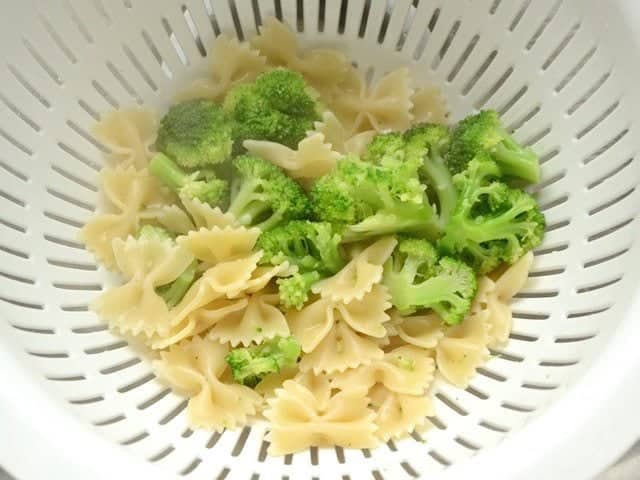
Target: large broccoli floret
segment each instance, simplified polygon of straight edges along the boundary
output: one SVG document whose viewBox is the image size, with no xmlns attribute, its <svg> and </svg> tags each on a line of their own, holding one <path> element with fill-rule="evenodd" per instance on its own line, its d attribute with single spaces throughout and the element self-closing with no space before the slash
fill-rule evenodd
<svg viewBox="0 0 640 480">
<path fill-rule="evenodd" d="M 300 271 L 317 271 L 329 274 L 337 272 L 344 266 L 345 262 L 340 249 L 341 236 L 335 232 L 331 224 L 322 222 L 300 221 L 291 221 L 261 234 L 255 248 L 264 251 L 260 262 L 277 265 L 287 261 L 292 265 L 296 265 Z"/>
<path fill-rule="evenodd" d="M 518 144 L 506 130 L 501 123 L 498 114 L 491 109 L 466 118 L 459 123 L 453 132 L 450 149 L 447 160 L 449 167 L 453 173 L 459 173 L 465 170 L 467 166 L 478 152 L 488 152 L 498 165 L 503 176 L 519 178 L 532 183 L 537 183 L 540 179 L 539 159 L 533 151 Z"/>
<path fill-rule="evenodd" d="M 185 196 L 189 198 L 194 198 L 214 206 L 222 204 L 226 201 L 228 194 L 228 183 L 224 180 L 216 178 L 214 173 L 208 169 L 202 172 L 198 171 L 189 173 L 184 170 L 163 153 L 157 153 L 152 158 L 149 165 L 149 170 L 166 186 L 180 196 Z"/>
<path fill-rule="evenodd" d="M 301 351 L 300 345 L 293 336 L 284 338 L 276 337 L 254 346 L 234 349 L 226 356 L 226 361 L 230 367 L 234 379 L 239 383 L 252 388 L 268 375 L 279 371 L 284 368 L 295 366 L 299 358 Z"/>
<path fill-rule="evenodd" d="M 469 163 L 467 170 L 454 176 L 454 182 L 459 191 L 458 203 L 439 243 L 439 247 L 443 252 L 463 259 L 480 274 L 488 273 L 504 262 L 511 264 L 542 242 L 545 226 L 545 219 L 533 197 L 520 189 L 512 188 L 501 182 L 492 181 L 500 176 L 500 167 L 486 154 L 480 154 Z"/>
<path fill-rule="evenodd" d="M 344 241 L 355 241 L 370 237 L 399 232 L 409 232 L 431 238 L 437 237 L 439 229 L 438 221 L 436 213 L 429 203 L 422 185 L 417 181 L 415 176 L 402 169 L 362 162 L 355 158 L 345 158 L 339 162 L 337 168 L 317 181 L 311 191 L 311 197 L 315 215 L 322 221 L 344 225 L 343 237 Z"/>
<path fill-rule="evenodd" d="M 197 99 L 175 104 L 161 120 L 156 143 L 157 149 L 175 160 L 182 168 L 195 169 L 221 163 L 230 158 L 233 144 L 231 133 L 232 129 L 231 125 L 220 105 L 204 99 Z"/>
<path fill-rule="evenodd" d="M 254 84 L 242 84 L 232 89 L 224 100 L 224 109 L 232 120 L 233 128 L 233 136 L 236 146 L 240 146 L 245 139 L 267 140 L 283 144 L 293 148 L 306 136 L 306 132 L 313 129 L 314 121 L 319 120 L 318 105 L 310 94 L 303 78 L 300 74 L 286 69 L 275 69 L 259 75 Z"/>
<path fill-rule="evenodd" d="M 397 246 L 391 258 L 385 263 L 383 282 L 389 290 L 392 304 L 404 315 L 422 309 L 432 309 L 449 325 L 457 324 L 462 321 L 469 310 L 477 289 L 477 282 L 474 271 L 462 261 L 447 257 L 439 258 L 436 250 L 431 243 L 423 239 L 402 239 Z"/>
<path fill-rule="evenodd" d="M 281 303 L 286 307 L 300 309 L 307 300 L 309 291 L 313 284 L 321 279 L 339 271 L 345 264 L 345 260 L 340 249 L 341 235 L 335 232 L 331 224 L 327 223 L 306 221 L 293 221 L 261 234 L 255 247 L 263 252 L 261 263 L 278 265 L 286 261 L 298 268 L 297 273 L 290 277 L 278 280 Z"/>
<path fill-rule="evenodd" d="M 250 226 L 255 226 L 263 230 L 267 230 L 281 223 L 292 220 L 309 218 L 311 211 L 310 203 L 302 187 L 284 173 L 280 168 L 265 160 L 255 156 L 245 155 L 233 159 L 234 174 L 231 185 L 231 201 L 228 211 L 233 214 L 241 225 Z"/>
<path fill-rule="evenodd" d="M 165 302 L 169 308 L 176 306 L 182 299 L 197 277 L 197 270 L 198 262 L 194 261 L 171 283 L 157 287 L 156 292 Z M 154 239 L 167 240 L 173 242 L 174 240 L 173 236 L 164 228 L 152 225 L 143 225 L 136 233 L 136 238 L 141 239 Z"/>
</svg>

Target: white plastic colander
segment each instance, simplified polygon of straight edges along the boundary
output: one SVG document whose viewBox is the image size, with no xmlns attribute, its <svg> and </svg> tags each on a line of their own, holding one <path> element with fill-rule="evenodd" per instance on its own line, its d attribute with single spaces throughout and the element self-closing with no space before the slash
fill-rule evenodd
<svg viewBox="0 0 640 480">
<path fill-rule="evenodd" d="M 453 479 L 581 479 L 593 476 L 640 436 L 640 388 L 636 373 L 640 367 L 640 243 L 640 157 L 640 5 L 634 0 L 296 0 L 5 0 L 0 25 L 0 463 L 23 480 L 51 478 L 68 480 L 150 478 L 225 479 L 354 479 L 395 480 L 414 477 Z M 266 16 L 277 15 L 298 31 L 303 44 L 340 48 L 374 79 L 397 66 L 409 65 L 419 82 L 440 84 L 455 120 L 485 106 L 497 109 L 518 140 L 533 147 L 542 158 L 543 180 L 535 189 L 549 224 L 525 290 L 515 300 L 512 338 L 464 390 L 436 383 L 434 428 L 425 435 L 389 443 L 375 450 L 315 449 L 284 457 L 266 457 L 265 424 L 219 434 L 188 429 L 184 412 L 186 402 L 153 377 L 149 363 L 107 328 L 86 306 L 113 280 L 76 239 L 78 231 L 99 201 L 97 174 L 102 162 L 102 148 L 89 132 L 100 113 L 135 103 L 164 111 L 175 94 L 208 69 L 207 47 L 221 31 L 247 39 Z"/>
</svg>

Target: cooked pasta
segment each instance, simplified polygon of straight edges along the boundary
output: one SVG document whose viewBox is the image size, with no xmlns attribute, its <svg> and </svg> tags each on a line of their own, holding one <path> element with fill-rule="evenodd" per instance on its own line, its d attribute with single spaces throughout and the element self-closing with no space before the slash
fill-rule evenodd
<svg viewBox="0 0 640 480">
<path fill-rule="evenodd" d="M 206 105 L 225 120 L 236 101 L 268 75 L 295 75 L 312 105 L 313 116 L 296 125 L 299 134 L 289 142 L 290 126 L 281 121 L 300 106 L 291 104 L 283 90 L 271 88 L 273 98 L 244 106 L 248 117 L 269 109 L 269 117 L 258 125 L 261 135 L 227 138 L 226 143 L 199 145 L 206 154 L 225 160 L 215 164 L 155 152 L 159 123 L 154 113 L 138 109 L 123 109 L 103 115 L 94 133 L 110 152 L 100 178 L 106 207 L 86 223 L 79 234 L 86 246 L 107 267 L 123 275 L 123 283 L 104 292 L 91 306 L 117 333 L 140 340 L 153 351 L 155 373 L 175 391 L 189 399 L 186 411 L 190 427 L 218 431 L 242 427 L 261 414 L 269 423 L 269 454 L 287 455 L 314 446 L 368 448 L 430 427 L 429 417 L 435 415 L 431 393 L 434 377 L 465 389 L 494 349 L 508 341 L 512 323 L 511 300 L 524 286 L 534 258 L 530 251 L 511 265 L 473 270 L 469 259 L 448 258 L 469 273 L 453 293 L 446 290 L 455 273 L 433 287 L 447 292 L 441 304 L 418 302 L 416 308 L 403 308 L 393 280 L 399 269 L 413 279 L 408 296 L 425 294 L 418 282 L 433 280 L 445 263 L 444 254 L 426 241 L 430 251 L 413 264 L 403 247 L 409 232 L 418 237 L 413 223 L 396 223 L 408 204 L 425 201 L 439 209 L 438 185 L 429 185 L 416 173 L 427 157 L 417 141 L 410 149 L 386 150 L 380 158 L 372 154 L 386 138 L 408 143 L 409 135 L 388 135 L 372 141 L 379 133 L 402 132 L 420 122 L 447 123 L 447 105 L 436 86 L 414 87 L 409 68 L 398 68 L 379 77 L 371 84 L 342 52 L 326 48 L 302 49 L 293 30 L 274 18 L 267 18 L 256 36 L 246 43 L 221 34 L 210 47 L 210 72 L 178 95 L 177 101 L 204 99 L 184 105 Z M 358 180 L 367 185 L 410 165 L 417 194 L 396 182 L 385 189 L 363 188 L 370 201 L 330 195 L 326 201 L 317 201 L 321 178 L 343 169 L 369 168 Z M 345 239 L 340 237 L 358 215 L 373 219 L 376 201 L 383 205 L 374 221 L 389 224 L 370 237 Z M 301 223 L 319 221 L 325 202 L 345 215 L 322 225 Z M 457 317 L 448 318 L 442 309 L 460 299 L 468 288 Z M 253 175 L 239 169 L 261 169 L 246 187 L 238 178 Z M 289 230 L 318 233 L 288 238 Z M 287 198 L 294 198 L 299 209 L 286 209 Z M 167 158 L 161 165 L 170 172 L 158 172 L 157 157 Z M 224 187 L 211 194 L 212 178 Z M 187 143 L 196 143 L 192 121 Z M 229 131 L 235 132 L 240 124 L 235 117 Z M 246 154 L 244 168 L 234 161 Z M 270 129 L 284 135 L 275 142 Z M 164 117 L 158 145 L 163 145 Z M 362 157 L 362 163 L 340 163 Z"/>
<path fill-rule="evenodd" d="M 131 109 L 127 110 L 117 110 L 104 115 L 94 129 L 95 135 L 110 151 L 117 164 L 125 168 L 130 167 L 141 169 L 146 168 L 152 147 L 155 141 L 158 127 L 158 120 L 155 113 L 139 109 Z"/>
<path fill-rule="evenodd" d="M 191 340 L 185 341 L 160 354 L 160 360 L 154 361 L 154 368 L 158 375 L 174 388 L 190 396 L 187 408 L 190 423 L 193 427 L 219 431 L 246 423 L 248 416 L 255 414 L 262 401 L 261 396 L 249 388 L 241 385 L 226 383 L 222 378 L 227 366 L 224 359 L 229 347 L 197 336 Z"/>
</svg>

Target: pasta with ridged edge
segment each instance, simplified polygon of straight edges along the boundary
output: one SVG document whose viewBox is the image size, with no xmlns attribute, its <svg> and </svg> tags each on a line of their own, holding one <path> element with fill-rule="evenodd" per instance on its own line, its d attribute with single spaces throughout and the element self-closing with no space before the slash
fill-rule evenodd
<svg viewBox="0 0 640 480">
<path fill-rule="evenodd" d="M 140 109 L 122 109 L 103 114 L 98 124 L 94 127 L 93 132 L 98 140 L 108 148 L 119 165 L 125 168 L 132 167 L 139 169 L 145 168 L 152 153 L 152 147 L 155 142 L 158 128 L 158 116 L 153 112 Z"/>
<path fill-rule="evenodd" d="M 378 240 L 365 249 L 354 258 L 340 271 L 333 276 L 316 283 L 311 290 L 315 293 L 319 294 L 324 298 L 328 298 L 335 302 L 349 303 L 353 300 L 361 300 L 365 294 L 371 291 L 374 285 L 381 281 L 383 272 L 383 265 L 391 255 L 398 242 L 394 237 L 385 237 Z"/>
<path fill-rule="evenodd" d="M 281 389 L 277 389 L 275 397 L 268 400 L 268 406 L 263 415 L 271 422 L 271 428 L 266 438 L 270 443 L 268 451 L 271 455 L 282 455 L 302 450 L 312 446 L 341 446 L 351 448 L 370 448 L 375 446 L 378 442 L 375 432 L 377 426 L 373 423 L 375 414 L 369 407 L 369 399 L 366 395 L 366 389 L 356 389 L 334 393 L 326 402 L 319 401 L 310 389 L 294 380 L 286 380 Z"/>
<path fill-rule="evenodd" d="M 169 309 L 163 299 L 156 293 L 155 288 L 173 282 L 193 261 L 193 256 L 183 248 L 175 244 L 169 239 L 138 239 L 129 236 L 126 240 L 115 239 L 113 243 L 115 261 L 119 269 L 128 280 L 125 284 L 108 290 L 92 304 L 92 308 L 104 318 L 108 320 L 111 326 L 124 333 L 152 335 L 167 335 L 170 325 Z"/>
<path fill-rule="evenodd" d="M 191 231 L 186 235 L 178 238 L 177 243 L 192 253 L 196 259 L 211 265 L 249 255 L 252 251 L 260 234 L 260 230 L 256 228 L 236 227 L 227 226 L 222 228 L 215 226 L 210 228 L 203 228 Z"/>
<path fill-rule="evenodd" d="M 210 55 L 212 59 L 210 77 L 197 79 L 185 90 L 178 95 L 176 100 L 181 101 L 202 98 L 216 101 L 220 100 L 229 89 L 241 83 L 250 82 L 266 69 L 266 58 L 260 55 L 258 51 L 252 48 L 249 44 L 240 42 L 221 33 L 213 43 L 210 49 Z"/>
<path fill-rule="evenodd" d="M 283 169 L 293 178 L 303 180 L 314 180 L 332 171 L 340 158 L 340 154 L 332 150 L 331 144 L 325 143 L 324 134 L 316 133 L 298 142 L 297 151 L 275 142 L 252 140 L 243 141 L 243 145 L 248 152 L 267 160 Z"/>
<path fill-rule="evenodd" d="M 237 427 L 246 424 L 248 417 L 256 413 L 262 401 L 262 397 L 249 388 L 235 383 L 227 383 L 221 379 L 227 368 L 225 357 L 228 352 L 228 347 L 219 343 L 196 336 L 190 340 L 184 341 L 160 353 L 160 359 L 153 362 L 154 371 L 175 390 L 189 396 L 187 411 L 191 427 L 220 431 Z"/>
<path fill-rule="evenodd" d="M 411 432 L 420 427 L 426 427 L 431 424 L 427 417 L 435 415 L 432 399 L 427 395 L 412 395 L 400 394 L 392 391 L 382 385 L 378 384 L 373 387 L 369 393 L 371 407 L 375 412 L 374 422 L 377 426 L 376 435 L 381 441 L 385 442 L 392 438 L 399 438 L 406 434 Z"/>
<path fill-rule="evenodd" d="M 377 133 L 375 130 L 368 130 L 356 134 L 352 134 L 348 130 L 331 111 L 325 111 L 322 117 L 322 121 L 316 121 L 314 124 L 314 131 L 308 132 L 309 137 L 319 133 L 323 134 L 325 138 L 324 142 L 330 144 L 332 149 L 339 153 L 360 155 L 364 154 L 367 147 Z"/>
<path fill-rule="evenodd" d="M 108 205 L 112 212 L 98 214 L 89 219 L 79 232 L 79 238 L 85 245 L 106 267 L 112 268 L 116 265 L 112 246 L 113 239 L 124 238 L 135 233 L 139 226 L 139 212 L 143 206 L 154 199 L 154 191 L 158 188 L 155 180 L 147 170 L 137 170 L 132 167 L 106 167 L 99 173 L 103 191 Z"/>
<path fill-rule="evenodd" d="M 209 331 L 207 337 L 222 343 L 229 343 L 233 348 L 239 345 L 248 346 L 253 343 L 258 343 L 276 336 L 285 337 L 289 336 L 289 328 L 285 316 L 276 306 L 279 302 L 279 294 L 257 293 L 249 297 L 244 309 L 232 313 L 217 321 Z"/>
</svg>

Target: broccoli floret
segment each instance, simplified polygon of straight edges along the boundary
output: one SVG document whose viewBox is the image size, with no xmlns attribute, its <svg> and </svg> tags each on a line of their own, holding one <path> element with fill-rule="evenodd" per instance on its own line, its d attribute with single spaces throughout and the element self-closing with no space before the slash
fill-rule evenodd
<svg viewBox="0 0 640 480">
<path fill-rule="evenodd" d="M 221 163 L 230 158 L 233 144 L 231 123 L 227 119 L 221 106 L 213 102 L 202 99 L 197 99 L 175 104 L 161 120 L 156 143 L 157 149 L 172 158 L 183 168 L 194 169 Z"/>
<path fill-rule="evenodd" d="M 306 136 L 306 132 L 313 129 L 314 123 L 319 117 L 317 102 L 311 96 L 303 78 L 299 73 L 280 68 L 259 75 L 254 84 L 242 84 L 232 89 L 225 98 L 224 109 L 232 120 L 233 135 L 237 150 L 246 139 L 273 141 L 294 148 Z"/>
<path fill-rule="evenodd" d="M 390 259 L 385 263 L 383 281 L 389 290 L 392 304 L 403 314 L 409 314 L 421 309 L 432 309 L 450 326 L 461 322 L 469 310 L 477 289 L 477 282 L 474 271 L 462 261 L 447 257 L 439 258 L 435 247 L 425 239 L 401 239 Z"/>
<path fill-rule="evenodd" d="M 454 182 L 459 192 L 459 201 L 439 243 L 439 247 L 442 252 L 463 259 L 480 274 L 488 273 L 504 262 L 511 264 L 542 242 L 545 226 L 545 219 L 533 197 L 520 189 L 512 188 L 501 182 L 492 181 L 500 176 L 500 167 L 486 154 L 480 154 L 473 159 L 465 171 L 454 176 Z"/>
<path fill-rule="evenodd" d="M 197 199 L 212 206 L 216 206 L 224 203 L 228 194 L 228 183 L 224 180 L 215 178 L 215 173 L 209 168 L 204 172 L 196 171 L 189 174 L 163 153 L 156 153 L 152 158 L 149 165 L 149 169 L 161 182 L 178 195 Z"/>
<path fill-rule="evenodd" d="M 170 232 L 162 227 L 149 224 L 145 224 L 138 229 L 135 233 L 135 238 L 139 239 L 158 240 L 173 240 L 173 237 Z"/>
<path fill-rule="evenodd" d="M 445 156 L 449 147 L 450 137 L 449 129 L 445 126 L 436 124 L 423 123 L 413 127 L 403 135 L 406 141 L 407 158 L 420 160 L 420 176 L 430 187 L 435 194 L 438 204 L 438 210 L 441 226 L 446 225 L 457 202 L 457 192 L 452 180 L 452 176 L 446 164 Z"/>
<path fill-rule="evenodd" d="M 431 238 L 437 237 L 439 228 L 436 212 L 429 203 L 422 186 L 415 175 L 408 173 L 402 169 L 362 162 L 355 158 L 345 158 L 339 162 L 337 168 L 317 181 L 310 192 L 315 215 L 322 221 L 344 225 L 343 237 L 344 241 L 355 241 L 374 236 L 400 232 L 409 232 Z"/>
<path fill-rule="evenodd" d="M 198 261 L 193 261 L 174 281 L 156 288 L 156 292 L 165 302 L 168 307 L 172 308 L 180 302 L 188 290 L 195 281 L 198 273 Z M 136 238 L 141 239 L 157 239 L 174 241 L 173 236 L 164 228 L 152 225 L 144 225 L 135 234 Z"/>
<path fill-rule="evenodd" d="M 335 232 L 331 224 L 322 222 L 300 221 L 291 221 L 261 234 L 255 248 L 264 251 L 260 263 L 278 265 L 285 261 L 298 267 L 298 271 L 304 272 L 313 271 L 318 271 L 324 274 L 332 274 L 338 271 L 346 264 L 340 249 L 341 236 Z"/>
<path fill-rule="evenodd" d="M 280 303 L 286 308 L 294 308 L 300 310 L 307 301 L 309 296 L 309 291 L 313 285 L 321 279 L 320 273 L 316 271 L 312 271 L 304 273 L 297 272 L 290 277 L 277 279 L 279 290 Z"/>
<path fill-rule="evenodd" d="M 268 375 L 279 371 L 284 368 L 295 366 L 299 358 L 301 351 L 300 345 L 294 337 L 290 336 L 285 338 L 275 337 L 260 344 L 250 347 L 233 349 L 225 358 L 235 380 L 239 383 L 252 388 Z"/>
<path fill-rule="evenodd" d="M 498 165 L 503 176 L 519 178 L 532 183 L 537 183 L 540 179 L 539 159 L 533 151 L 518 144 L 506 130 L 501 123 L 498 114 L 491 109 L 466 118 L 460 122 L 454 130 L 452 136 L 451 144 L 447 160 L 449 167 L 453 173 L 459 173 L 465 170 L 467 166 L 478 152 L 488 152 Z"/>
<path fill-rule="evenodd" d="M 233 159 L 234 175 L 231 184 L 231 201 L 228 211 L 233 214 L 241 225 L 248 226 L 256 226 L 264 231 L 274 227 L 280 223 L 292 220 L 309 218 L 311 211 L 310 203 L 302 187 L 284 173 L 280 168 L 265 160 L 255 156 L 244 155 Z"/>
</svg>

